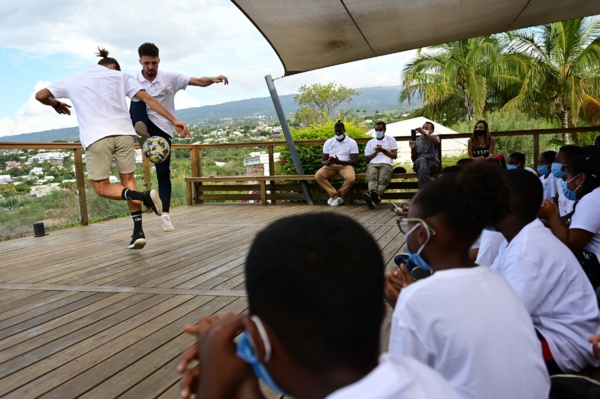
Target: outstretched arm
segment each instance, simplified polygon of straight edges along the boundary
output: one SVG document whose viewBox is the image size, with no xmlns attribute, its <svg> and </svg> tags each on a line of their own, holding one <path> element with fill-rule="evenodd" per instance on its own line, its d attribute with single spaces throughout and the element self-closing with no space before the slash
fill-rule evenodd
<svg viewBox="0 0 600 399">
<path fill-rule="evenodd" d="M 44 88 L 36 93 L 35 98 L 40 102 L 45 105 L 52 106 L 58 114 L 63 114 L 70 115 L 70 111 L 69 109 L 71 106 L 65 103 L 58 101 L 48 89 Z"/>
<path fill-rule="evenodd" d="M 144 90 L 139 90 L 135 96 L 148 105 L 152 109 L 168 120 L 174 125 L 178 133 L 183 137 L 192 137 L 191 133 L 188 130 L 187 126 L 174 117 L 166 108 Z"/>
<path fill-rule="evenodd" d="M 228 79 L 227 77 L 223 75 L 218 75 L 220 76 L 212 77 L 203 77 L 199 78 L 191 77 L 189 83 L 189 85 L 195 86 L 206 87 L 211 85 L 214 83 L 223 83 L 228 86 Z"/>
</svg>

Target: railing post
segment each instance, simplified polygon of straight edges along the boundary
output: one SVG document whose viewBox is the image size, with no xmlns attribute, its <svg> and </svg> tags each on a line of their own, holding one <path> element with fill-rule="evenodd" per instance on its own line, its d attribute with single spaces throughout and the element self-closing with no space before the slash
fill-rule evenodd
<svg viewBox="0 0 600 399">
<path fill-rule="evenodd" d="M 273 144 L 268 146 L 269 166 L 269 176 L 271 176 L 275 175 L 274 153 L 274 148 Z M 270 181 L 269 184 L 270 190 L 271 204 L 275 205 L 276 203 L 275 196 L 274 198 L 275 186 L 276 182 L 274 181 Z"/>
<path fill-rule="evenodd" d="M 533 134 L 533 153 L 534 169 L 538 167 L 537 166 L 539 155 L 539 134 Z"/>
<path fill-rule="evenodd" d="M 192 177 L 202 177 L 201 152 L 199 147 L 194 147 L 190 149 L 191 174 Z M 193 202 L 198 203 L 203 203 L 199 199 L 200 192 L 198 187 L 202 184 L 194 182 L 192 185 L 192 198 Z"/>
<path fill-rule="evenodd" d="M 73 149 L 74 153 L 75 175 L 76 175 L 77 193 L 79 198 L 80 218 L 80 223 L 83 227 L 89 224 L 88 217 L 87 203 L 84 172 L 83 168 L 82 148 Z"/>
<path fill-rule="evenodd" d="M 148 191 L 152 189 L 150 170 L 150 163 L 147 157 L 142 154 L 143 177 L 144 181 L 144 185 L 146 189 Z"/>
</svg>

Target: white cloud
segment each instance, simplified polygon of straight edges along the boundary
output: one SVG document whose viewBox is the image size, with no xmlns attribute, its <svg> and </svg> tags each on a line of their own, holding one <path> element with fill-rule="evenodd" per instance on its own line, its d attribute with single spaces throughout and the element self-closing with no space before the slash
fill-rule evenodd
<svg viewBox="0 0 600 399">
<path fill-rule="evenodd" d="M 276 78 L 283 74 L 283 68 L 275 52 L 249 20 L 230 1 L 212 0 L 183 0 L 167 3 L 157 0 L 136 1 L 106 0 L 101 2 L 88 0 L 64 0 L 56 2 L 41 2 L 37 0 L 22 0 L 18 2 L 1 2 L 0 7 L 3 22 L 0 26 L 0 48 L 12 49 L 10 60 L 4 60 L 2 67 L 3 74 L 19 68 L 21 64 L 35 59 L 40 68 L 34 72 L 39 79 L 55 79 L 47 76 L 44 65 L 51 64 L 66 75 L 96 62 L 93 54 L 98 46 L 107 47 L 127 73 L 136 73 L 139 69 L 137 49 L 140 44 L 147 41 L 157 43 L 161 52 L 161 68 L 197 77 L 225 74 L 230 79 L 230 86 L 214 85 L 207 88 L 192 87 L 176 96 L 176 107 L 180 109 L 244 99 L 269 96 L 264 77 L 269 74 Z M 337 82 L 353 88 L 373 86 L 399 85 L 401 69 L 413 52 L 407 52 L 323 69 L 276 80 L 276 86 L 280 95 L 295 93 L 302 84 Z M 28 132 L 76 125 L 76 118 L 53 114 L 32 99 L 34 91 L 13 117 L 3 118 L 0 135 Z M 31 88 L 31 83 L 22 88 L 22 99 Z"/>
<path fill-rule="evenodd" d="M 23 105 L 18 110 L 15 118 L 6 118 L 0 119 L 0 136 L 14 135 L 16 134 L 34 132 L 75 126 L 77 122 L 73 108 L 70 116 L 62 115 L 57 114 L 53 109 L 38 102 L 35 98 L 35 93 L 39 90 L 48 86 L 51 82 L 38 82 L 35 86 L 34 91 Z"/>
</svg>

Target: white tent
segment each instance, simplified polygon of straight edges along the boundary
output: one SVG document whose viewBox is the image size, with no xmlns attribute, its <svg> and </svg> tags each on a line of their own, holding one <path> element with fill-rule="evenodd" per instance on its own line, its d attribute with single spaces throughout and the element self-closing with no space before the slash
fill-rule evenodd
<svg viewBox="0 0 600 399">
<path fill-rule="evenodd" d="M 467 156 L 467 139 L 444 139 L 444 134 L 456 134 L 457 132 L 442 125 L 436 122 L 423 117 L 418 117 L 402 121 L 386 124 L 386 134 L 393 137 L 410 137 L 410 130 L 418 127 L 422 127 L 424 123 L 428 121 L 433 123 L 435 127 L 434 134 L 436 134 L 441 138 L 442 155 L 451 156 L 458 156 L 462 155 Z M 407 141 L 398 141 L 398 157 L 394 163 L 412 163 L 411 156 L 411 152 Z M 375 136 L 374 129 L 366 133 L 371 136 Z"/>
</svg>

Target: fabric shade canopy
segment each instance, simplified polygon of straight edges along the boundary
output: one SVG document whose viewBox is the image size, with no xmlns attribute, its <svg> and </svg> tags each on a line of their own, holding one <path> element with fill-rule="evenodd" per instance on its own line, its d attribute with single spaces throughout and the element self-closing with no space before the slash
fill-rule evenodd
<svg viewBox="0 0 600 399">
<path fill-rule="evenodd" d="M 600 14 L 600 0 L 279 0 L 231 0 L 251 20 L 269 42 L 279 57 L 284 67 L 286 76 L 335 65 L 473 37 L 502 32 L 580 17 Z"/>
</svg>

